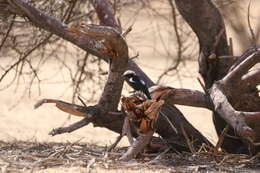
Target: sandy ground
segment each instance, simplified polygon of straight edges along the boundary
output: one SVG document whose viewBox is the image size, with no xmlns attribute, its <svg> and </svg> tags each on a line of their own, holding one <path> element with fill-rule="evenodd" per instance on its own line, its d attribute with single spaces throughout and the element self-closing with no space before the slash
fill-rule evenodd
<svg viewBox="0 0 260 173">
<path fill-rule="evenodd" d="M 46 142 L 72 142 L 81 139 L 82 142 L 94 143 L 100 145 L 110 145 L 118 135 L 103 128 L 99 128 L 89 125 L 70 134 L 64 134 L 52 137 L 47 134 L 51 129 L 70 124 L 81 119 L 77 117 L 72 117 L 68 121 L 68 115 L 60 111 L 50 104 L 34 110 L 33 106 L 37 100 L 44 98 L 55 98 L 70 102 L 72 89 L 65 75 L 69 75 L 66 71 L 62 71 L 49 81 L 41 85 L 41 95 L 38 94 L 36 85 L 33 86 L 32 92 L 28 96 L 28 92 L 23 96 L 23 91 L 27 88 L 28 79 L 24 79 L 25 82 L 20 82 L 18 89 L 14 86 L 0 91 L 0 123 L 0 140 L 9 141 L 23 140 L 27 141 Z M 152 36 L 154 27 L 149 26 L 156 26 L 151 20 L 147 20 L 143 15 L 135 19 L 133 31 L 129 37 L 128 40 L 135 52 L 139 52 L 140 58 L 136 61 L 152 79 L 156 80 L 162 69 L 168 67 L 169 60 L 160 58 L 158 53 L 156 53 L 154 49 L 149 46 L 157 43 L 158 36 Z M 204 109 L 194 108 L 182 106 L 178 106 L 188 120 L 206 136 L 212 143 L 216 143 L 217 137 L 212 122 L 210 112 Z M 196 79 L 199 76 L 196 62 L 187 62 L 180 72 L 185 75 L 180 82 L 176 76 L 164 79 L 163 84 L 175 87 L 179 87 L 202 90 Z M 44 67 L 45 74 L 42 75 L 52 76 L 58 69 L 53 62 Z M 63 170 L 50 170 L 50 172 L 73 172 L 76 170 L 80 172 L 81 168 L 75 167 L 70 167 Z M 124 17 L 122 20 L 125 27 L 133 23 L 133 18 Z M 9 75 L 0 85 L 0 89 L 12 79 Z M 122 140 L 119 145 L 124 146 L 128 145 L 127 140 Z M 162 36 L 167 37 L 168 32 L 162 29 Z M 232 36 L 231 32 L 228 28 L 228 34 Z M 144 170 L 141 172 L 150 172 L 150 170 Z M 138 37 L 134 35 L 138 32 Z M 140 45 L 146 45 L 141 48 Z M 130 171 L 134 173 L 139 171 Z M 126 85 L 126 89 L 130 89 Z"/>
</svg>

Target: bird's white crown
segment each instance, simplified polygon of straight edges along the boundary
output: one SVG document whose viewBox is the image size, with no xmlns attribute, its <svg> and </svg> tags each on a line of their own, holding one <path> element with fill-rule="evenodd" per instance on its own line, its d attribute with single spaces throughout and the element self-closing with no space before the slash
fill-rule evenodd
<svg viewBox="0 0 260 173">
<path fill-rule="evenodd" d="M 133 74 L 131 75 L 136 75 L 136 73 L 135 72 L 131 70 L 128 70 L 124 72 L 123 76 L 129 75 Z"/>
</svg>

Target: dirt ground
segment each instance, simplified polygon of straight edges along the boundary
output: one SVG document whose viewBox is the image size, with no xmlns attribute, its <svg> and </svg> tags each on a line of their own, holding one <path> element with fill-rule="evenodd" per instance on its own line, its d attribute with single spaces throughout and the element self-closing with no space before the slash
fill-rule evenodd
<svg viewBox="0 0 260 173">
<path fill-rule="evenodd" d="M 0 156 L 0 166 L 2 172 L 25 172 L 54 173 L 69 172 L 73 173 L 88 172 L 120 172 L 124 173 L 151 172 L 239 172 L 257 172 L 257 167 L 260 168 L 258 157 L 251 158 L 243 155 L 231 155 L 221 154 L 214 156 L 209 153 L 202 152 L 197 154 L 183 153 L 175 153 L 169 152 L 157 158 L 158 154 L 153 156 L 148 154 L 140 157 L 136 160 L 129 163 L 122 163 L 116 160 L 122 153 L 126 151 L 125 147 L 129 145 L 125 138 L 121 141 L 115 151 L 109 154 L 105 152 L 105 147 L 111 144 L 118 135 L 106 129 L 94 127 L 89 125 L 74 132 L 69 134 L 64 134 L 52 137 L 48 135 L 49 131 L 54 128 L 67 125 L 81 119 L 73 116 L 68 120 L 68 115 L 58 110 L 52 105 L 46 105 L 34 111 L 33 106 L 37 100 L 44 98 L 52 98 L 59 99 L 70 102 L 72 91 L 69 80 L 65 77 L 69 75 L 64 68 L 58 73 L 59 67 L 55 66 L 55 62 L 51 62 L 42 69 L 41 76 L 47 78 L 52 77 L 47 83 L 41 83 L 41 93 L 39 96 L 37 85 L 34 85 L 30 94 L 23 91 L 27 89 L 28 79 L 24 79 L 19 83 L 19 87 L 12 86 L 7 89 L 0 91 Z M 169 60 L 160 57 L 149 44 L 155 44 L 159 37 L 155 36 L 152 37 L 154 29 L 151 25 L 157 25 L 151 20 L 147 20 L 148 14 L 145 13 L 134 19 L 126 16 L 122 16 L 122 24 L 126 27 L 134 23 L 133 31 L 129 36 L 128 41 L 135 50 L 132 52 L 138 51 L 140 56 L 136 61 L 152 79 L 156 79 L 163 69 L 168 68 Z M 210 111 L 203 109 L 178 106 L 190 122 L 197 128 L 214 144 L 217 142 L 217 136 L 213 126 Z M 196 78 L 199 76 L 196 61 L 186 63 L 181 72 L 182 76 L 180 81 L 177 76 L 166 78 L 162 81 L 162 84 L 171 86 L 202 90 Z M 0 85 L 2 89 L 11 79 L 11 74 Z M 124 94 L 128 93 L 129 87 L 125 86 Z M 162 31 L 162 35 L 167 38 L 167 31 Z M 254 5 L 254 14 L 258 14 Z M 232 36 L 232 32 L 228 29 L 228 34 Z M 0 63 L 8 63 L 6 59 Z M 238 53 L 239 49 L 234 50 Z M 141 48 L 140 45 L 146 45 Z M 159 47 L 158 50 L 164 49 Z M 90 105 L 95 103 L 87 103 Z"/>
<path fill-rule="evenodd" d="M 122 162 L 117 159 L 126 151 L 127 147 L 120 147 L 111 152 L 107 153 L 105 147 L 92 144 L 68 143 L 41 143 L 17 141 L 12 144 L 0 141 L 0 164 L 2 172 L 21 172 L 56 173 L 54 172 L 63 173 L 72 173 L 76 172 L 79 173 L 92 172 L 96 173 L 103 172 L 138 173 L 155 172 L 159 173 L 178 172 L 245 172 L 257 172 L 260 165 L 259 161 L 260 157 L 250 157 L 246 155 L 234 155 L 221 153 L 215 154 L 208 152 L 201 151 L 195 154 L 189 153 L 174 153 L 169 151 L 159 154 L 145 153 L 136 159 L 129 162 Z"/>
</svg>

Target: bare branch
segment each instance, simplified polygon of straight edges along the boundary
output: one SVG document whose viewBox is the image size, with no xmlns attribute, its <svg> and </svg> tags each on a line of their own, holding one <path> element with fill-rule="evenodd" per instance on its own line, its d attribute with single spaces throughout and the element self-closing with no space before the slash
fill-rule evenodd
<svg viewBox="0 0 260 173">
<path fill-rule="evenodd" d="M 165 100 L 167 104 L 171 104 L 172 105 L 176 104 L 189 106 L 206 108 L 210 110 L 213 110 L 213 106 L 211 102 L 209 97 L 205 94 L 199 91 L 195 90 L 188 89 L 176 88 L 160 86 L 156 86 L 152 88 L 150 88 L 151 92 L 150 92 L 153 99 L 160 99 Z"/>
<path fill-rule="evenodd" d="M 122 32 L 121 29 L 117 23 L 115 19 L 114 21 L 114 16 L 112 12 L 112 8 L 110 4 L 109 4 L 107 0 L 91 0 L 90 2 L 92 3 L 94 7 L 100 21 L 100 24 L 106 26 L 110 26 L 116 29 L 121 33 Z"/>
<path fill-rule="evenodd" d="M 240 85 L 246 86 L 248 88 L 253 88 L 260 84 L 260 69 L 256 69 L 256 70 L 249 71 L 248 73 L 242 76 L 241 80 L 242 84 Z"/>
<path fill-rule="evenodd" d="M 16 16 L 17 15 L 14 15 L 11 23 L 9 26 L 9 27 L 5 35 L 1 41 L 0 47 L 0 51 L 3 46 L 6 40 L 9 35 L 9 34 L 12 29 Z"/>
<path fill-rule="evenodd" d="M 231 84 L 233 83 L 237 83 L 246 72 L 251 68 L 258 62 L 260 62 L 260 48 L 256 49 L 255 50 L 251 55 L 244 55 L 247 57 L 242 57 L 244 60 L 230 71 L 223 79 L 224 84 L 225 83 L 229 83 Z"/>
<path fill-rule="evenodd" d="M 46 37 L 46 38 L 36 45 L 31 49 L 24 54 L 26 55 L 24 55 L 20 58 L 7 69 L 5 71 L 0 78 L 0 83 L 4 78 L 10 71 L 21 63 L 25 61 L 27 57 L 31 54 L 41 46 L 45 44 L 46 44 L 46 43 L 52 36 L 52 34 L 50 34 L 50 35 Z M 22 71 L 22 68 L 21 69 Z"/>
<path fill-rule="evenodd" d="M 195 1 L 191 0 L 175 0 L 177 6 L 179 11 L 184 18 L 191 27 L 196 34 L 199 40 L 200 47 L 199 66 L 199 71 L 202 76 L 204 80 L 205 85 L 207 89 L 211 87 L 215 80 L 221 79 L 223 74 L 219 73 L 220 69 L 216 68 L 219 67 L 216 60 L 212 61 L 209 58 L 211 54 L 215 54 L 216 57 L 224 55 L 228 55 L 228 47 L 227 43 L 224 23 L 222 17 L 217 9 L 214 5 L 210 0 L 199 0 Z"/>
<path fill-rule="evenodd" d="M 228 100 L 223 92 L 223 88 L 222 84 L 218 83 L 215 83 L 210 90 L 210 94 L 212 101 L 213 102 L 215 111 L 219 113 L 219 114 L 226 122 L 232 126 L 239 135 L 245 138 L 254 138 L 254 131 L 246 124 L 245 119 L 244 113 L 239 111 L 234 110 L 234 109 Z"/>
<path fill-rule="evenodd" d="M 78 129 L 87 125 L 93 121 L 93 119 L 89 117 L 86 117 L 81 120 L 77 122 L 66 127 L 62 127 L 53 129 L 50 133 L 49 131 L 49 135 L 55 136 L 56 135 L 66 133 L 70 133 Z"/>
<path fill-rule="evenodd" d="M 57 35 L 62 38 L 67 40 L 73 43 L 83 49 L 94 55 L 99 57 L 104 60 L 108 61 L 108 57 L 107 57 L 99 52 L 92 48 L 98 47 L 102 47 L 105 49 L 104 45 L 95 41 L 94 39 L 88 38 L 79 38 L 66 31 L 67 25 L 64 24 L 45 14 L 22 0 L 8 0 L 9 4 L 10 5 L 15 9 L 19 9 L 19 12 L 22 12 L 23 15 L 29 18 L 30 21 L 37 26 Z"/>
<path fill-rule="evenodd" d="M 157 82 L 155 83 L 159 83 L 161 81 L 162 77 L 166 75 L 171 71 L 176 70 L 181 62 L 181 61 L 183 57 L 183 44 L 181 38 L 181 34 L 180 36 L 178 25 L 177 16 L 174 4 L 173 5 L 173 0 L 168 0 L 168 2 L 171 8 L 171 12 L 173 23 L 172 21 L 173 28 L 177 42 L 177 59 L 174 65 L 165 70 L 158 78 Z"/>
<path fill-rule="evenodd" d="M 136 157 L 136 155 L 142 151 L 146 145 L 148 145 L 150 142 L 154 133 L 154 131 L 150 130 L 152 131 L 150 131 L 145 134 L 141 134 L 134 142 L 129 148 L 127 152 L 121 157 L 120 156 L 120 160 L 124 161 L 128 161 Z"/>
<path fill-rule="evenodd" d="M 247 17 L 248 25 L 252 38 L 252 46 L 255 45 L 256 45 L 256 40 L 257 42 L 256 37 L 252 28 L 250 20 L 250 14 L 251 0 L 250 0 L 248 6 Z"/>
<path fill-rule="evenodd" d="M 107 11 L 107 15 L 103 13 L 98 15 L 99 19 L 101 23 L 107 26 L 116 27 L 117 29 L 120 25 L 115 24 L 117 23 L 114 16 L 113 15 L 110 7 L 109 6 L 108 2 L 105 0 L 92 0 L 91 2 L 95 4 L 93 4 L 96 10 L 97 8 L 98 10 L 97 12 Z M 154 83 L 139 67 L 134 61 L 130 60 L 129 59 L 128 65 L 128 69 L 135 71 L 137 75 L 141 77 L 146 83 L 148 87 L 150 87 L 154 85 Z M 122 32 L 121 30 L 118 31 Z M 104 10 L 101 9 L 105 8 L 104 9 Z"/>
</svg>

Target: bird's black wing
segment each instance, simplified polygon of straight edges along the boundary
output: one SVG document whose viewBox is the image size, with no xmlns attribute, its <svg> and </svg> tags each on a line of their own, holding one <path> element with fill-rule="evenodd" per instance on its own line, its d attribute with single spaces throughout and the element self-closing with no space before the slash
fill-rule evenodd
<svg viewBox="0 0 260 173">
<path fill-rule="evenodd" d="M 146 96 L 148 99 L 151 99 L 151 97 L 147 86 L 145 84 L 142 90 L 142 91 Z"/>
<path fill-rule="evenodd" d="M 137 76 L 132 76 L 134 77 L 130 77 L 127 81 L 127 82 L 133 89 L 137 91 L 141 91 L 146 95 L 148 99 L 151 99 L 151 97 L 148 89 L 145 82 L 142 80 Z"/>
</svg>

